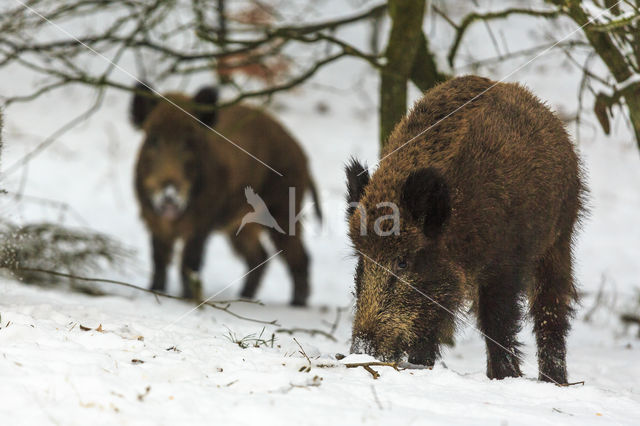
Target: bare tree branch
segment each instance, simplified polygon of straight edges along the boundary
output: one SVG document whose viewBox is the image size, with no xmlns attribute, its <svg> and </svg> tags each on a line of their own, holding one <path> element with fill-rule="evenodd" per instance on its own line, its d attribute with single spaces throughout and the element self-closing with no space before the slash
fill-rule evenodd
<svg viewBox="0 0 640 426">
<path fill-rule="evenodd" d="M 447 58 L 450 66 L 454 66 L 455 57 L 461 42 L 468 28 L 474 23 L 480 21 L 484 21 L 485 22 L 500 19 L 505 19 L 514 15 L 524 15 L 548 18 L 557 18 L 561 13 L 559 9 L 551 10 L 535 10 L 523 8 L 509 8 L 501 11 L 484 13 L 471 13 L 464 17 L 461 23 L 455 26 L 456 28 L 456 35 L 448 53 Z"/>
</svg>

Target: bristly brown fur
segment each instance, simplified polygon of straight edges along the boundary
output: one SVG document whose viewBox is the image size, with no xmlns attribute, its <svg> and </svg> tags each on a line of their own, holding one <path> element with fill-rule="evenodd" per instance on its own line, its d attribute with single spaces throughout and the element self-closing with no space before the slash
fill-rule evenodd
<svg viewBox="0 0 640 426">
<path fill-rule="evenodd" d="M 472 301 L 480 330 L 487 335 L 487 374 L 491 379 L 520 375 L 519 343 L 516 338 L 524 313 L 521 300 L 527 294 L 537 340 L 540 380 L 567 383 L 565 340 L 576 295 L 572 269 L 572 237 L 581 213 L 586 189 L 582 183 L 578 157 L 560 120 L 530 92 L 518 84 L 498 83 L 477 76 L 466 76 L 447 81 L 426 92 L 404 119 L 396 126 L 382 152 L 380 165 L 364 188 L 358 187 L 361 208 L 350 210 L 350 238 L 360 258 L 356 275 L 356 313 L 353 330 L 354 350 L 362 350 L 383 358 L 394 358 L 407 353 L 411 362 L 432 365 L 439 354 L 441 340 L 455 327 L 455 320 L 443 307 L 458 313 L 468 299 Z M 400 208 L 401 222 L 399 235 L 376 236 L 372 224 L 382 214 L 377 205 L 391 201 Z M 362 233 L 361 214 L 366 214 L 367 233 Z M 421 137 L 405 145 L 422 131 Z"/>
<path fill-rule="evenodd" d="M 287 235 L 268 229 L 271 238 L 287 263 L 294 282 L 293 304 L 304 305 L 309 294 L 308 273 L 308 257 L 302 242 L 300 225 L 295 223 L 295 229 L 289 229 L 289 188 L 295 188 L 294 216 L 299 213 L 305 191 L 310 190 L 316 205 L 316 212 L 320 215 L 317 191 L 310 175 L 305 154 L 287 130 L 266 112 L 248 106 L 238 105 L 216 110 L 217 92 L 214 88 L 202 88 L 194 98 L 178 93 L 168 93 L 167 98 L 197 118 L 196 120 L 169 102 L 148 97 L 149 90 L 141 85 L 131 104 L 131 121 L 145 131 L 145 140 L 138 155 L 135 186 L 142 216 L 151 234 L 154 268 L 152 288 L 163 291 L 166 283 L 166 271 L 176 239 L 184 240 L 181 270 L 184 296 L 200 298 L 200 283 L 198 278 L 207 237 L 213 230 L 225 233 L 234 249 L 243 259 L 250 270 L 267 260 L 267 254 L 258 237 L 265 228 L 255 223 L 249 223 L 236 235 L 244 215 L 253 211 L 245 196 L 245 188 L 250 187 L 264 201 L 272 216 Z M 152 194 L 169 185 L 178 189 L 176 193 L 189 201 L 178 217 L 170 220 L 159 214 L 152 204 Z M 247 276 L 242 294 L 246 298 L 254 297 L 264 270 L 261 266 Z M 284 175 L 279 176 L 206 127 L 213 127 L 240 147 Z"/>
</svg>

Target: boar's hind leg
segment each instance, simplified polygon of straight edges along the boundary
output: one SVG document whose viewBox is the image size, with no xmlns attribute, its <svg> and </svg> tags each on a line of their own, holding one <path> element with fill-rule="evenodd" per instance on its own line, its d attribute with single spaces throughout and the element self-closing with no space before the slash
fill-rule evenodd
<svg viewBox="0 0 640 426">
<path fill-rule="evenodd" d="M 183 297 L 191 299 L 202 300 L 202 286 L 199 274 L 202 264 L 204 253 L 204 249 L 207 238 L 207 234 L 199 234 L 187 240 L 184 247 L 181 269 L 181 276 L 183 291 Z"/>
<path fill-rule="evenodd" d="M 152 235 L 151 241 L 153 261 L 153 274 L 151 286 L 151 290 L 164 292 L 166 286 L 167 268 L 173 249 L 174 241 L 168 241 Z"/>
<path fill-rule="evenodd" d="M 501 269 L 500 265 L 492 269 L 491 276 L 484 279 L 480 284 L 477 310 L 480 328 L 485 334 L 487 349 L 487 376 L 491 379 L 502 379 L 506 377 L 517 377 L 521 375 L 519 365 L 520 361 L 517 338 L 517 334 L 521 328 L 522 308 L 520 301 L 522 283 L 520 274 L 513 271 Z"/>
<path fill-rule="evenodd" d="M 566 361 L 566 345 L 565 340 L 570 326 L 569 322 L 572 312 L 572 303 L 576 294 L 572 277 L 570 237 L 560 239 L 542 258 L 537 265 L 536 274 L 536 284 L 531 302 L 531 311 L 534 321 L 534 331 L 536 336 L 539 372 L 539 380 L 554 382 L 562 384 L 567 382 Z"/>
<path fill-rule="evenodd" d="M 251 271 L 245 278 L 243 289 L 241 293 L 241 297 L 247 299 L 253 299 L 255 296 L 265 269 L 266 265 L 261 265 L 267 258 L 267 254 L 262 245 L 259 239 L 260 229 L 254 225 L 248 225 L 242 229 L 238 235 L 230 235 L 229 238 L 233 248 L 238 255 L 242 257 L 246 265 L 248 271 Z"/>
<path fill-rule="evenodd" d="M 291 236 L 272 231 L 270 234 L 274 244 L 278 250 L 282 250 L 282 254 L 284 257 L 294 284 L 293 295 L 291 305 L 298 306 L 305 306 L 309 293 L 308 269 L 309 261 L 308 255 L 302 243 L 300 229 L 299 225 L 296 230 L 296 234 Z"/>
</svg>

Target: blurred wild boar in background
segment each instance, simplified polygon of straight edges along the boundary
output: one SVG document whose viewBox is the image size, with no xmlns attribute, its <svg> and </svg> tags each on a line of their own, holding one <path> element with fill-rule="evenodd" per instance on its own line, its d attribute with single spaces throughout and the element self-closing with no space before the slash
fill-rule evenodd
<svg viewBox="0 0 640 426">
<path fill-rule="evenodd" d="M 181 270 L 183 296 L 201 299 L 201 283 L 199 277 L 206 239 L 213 230 L 225 233 L 236 253 L 243 258 L 250 271 L 267 260 L 267 254 L 258 237 L 265 228 L 259 223 L 242 221 L 243 216 L 252 212 L 250 202 L 256 209 L 261 208 L 276 222 L 267 230 L 277 250 L 281 249 L 294 283 L 292 305 L 305 305 L 309 294 L 309 258 L 303 245 L 300 224 L 289 219 L 299 213 L 304 192 L 310 190 L 315 202 L 317 216 L 321 216 L 316 188 L 308 169 L 306 156 L 294 138 L 276 121 L 262 110 L 240 104 L 216 111 L 217 89 L 210 87 L 202 88 L 193 98 L 180 93 L 170 93 L 165 96 L 176 105 L 153 95 L 146 85 L 139 84 L 131 106 L 131 121 L 145 132 L 145 138 L 139 153 L 135 175 L 135 187 L 143 219 L 150 231 L 154 269 L 151 289 L 165 291 L 166 271 L 176 240 L 184 240 Z M 247 299 L 255 296 L 264 268 L 259 267 L 247 275 L 241 295 Z M 225 140 L 205 126 L 214 127 L 236 145 Z M 247 152 L 256 157 L 283 175 L 279 175 L 254 159 Z"/>
</svg>

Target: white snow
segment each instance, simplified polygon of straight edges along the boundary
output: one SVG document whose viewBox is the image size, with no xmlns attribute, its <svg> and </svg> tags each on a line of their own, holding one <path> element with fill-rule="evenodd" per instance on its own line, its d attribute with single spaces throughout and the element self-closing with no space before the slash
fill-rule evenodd
<svg viewBox="0 0 640 426">
<path fill-rule="evenodd" d="M 605 137 L 590 114 L 581 129 L 579 146 L 591 189 L 591 213 L 583 227 L 576 249 L 576 275 L 584 296 L 568 341 L 569 381 L 585 381 L 585 385 L 562 388 L 537 381 L 535 347 L 529 322 L 522 333 L 525 377 L 494 382 L 486 378 L 484 342 L 473 329 L 463 329 L 433 370 L 374 367 L 381 377 L 375 380 L 364 368 L 345 368 L 344 363 L 371 359 L 352 355 L 338 362 L 334 354 L 349 354 L 354 261 L 345 235 L 343 166 L 351 154 L 374 164 L 377 156 L 377 78 L 358 61 L 348 59 L 325 70 L 302 88 L 277 96 L 273 111 L 299 139 L 308 154 L 313 175 L 317 179 L 327 222 L 322 228 L 309 216 L 306 241 L 312 256 L 312 296 L 310 309 L 288 308 L 291 285 L 281 261 L 271 261 L 258 297 L 266 304 L 232 303 L 232 312 L 266 321 L 277 320 L 277 327 L 243 320 L 205 306 L 173 322 L 193 308 L 189 304 L 104 285 L 113 296 L 92 297 L 51 288 L 41 288 L 6 278 L 0 280 L 0 423 L 5 424 L 276 424 L 631 424 L 640 423 L 640 343 L 635 328 L 624 329 L 616 314 L 636 304 L 640 287 L 640 154 L 622 119 L 613 122 L 613 137 Z M 6 195 L 0 199 L 1 217 L 20 222 L 56 220 L 71 226 L 87 226 L 112 235 L 138 251 L 131 265 L 101 275 L 146 286 L 150 270 L 148 237 L 134 203 L 132 169 L 142 136 L 127 123 L 127 95 L 109 91 L 103 108 L 88 121 L 67 134 L 22 169 L 2 180 L 2 188 L 16 192 L 24 178 L 24 194 L 68 203 L 70 211 Z M 13 105 L 5 111 L 3 171 L 46 137 L 93 102 L 86 89 L 70 88 L 31 103 Z M 574 112 L 580 75 L 570 69 L 555 69 L 563 54 L 547 54 L 508 79 L 523 82 L 554 108 Z M 246 272 L 221 238 L 215 235 L 210 242 L 203 274 L 206 295 L 213 295 Z M 558 29 L 548 22 L 511 19 L 501 24 L 512 50 L 538 44 L 530 35 Z M 479 59 L 495 55 L 484 26 L 473 27 L 464 46 Z M 7 69 L 0 71 L 0 94 L 13 93 L 32 84 L 32 77 Z M 335 342 L 323 335 L 277 333 L 278 329 L 306 328 L 329 332 L 335 322 Z M 441 22 L 433 33 L 433 49 L 448 46 L 451 36 Z M 521 57 L 486 73 L 496 80 L 529 59 Z M 604 293 L 603 304 L 585 321 L 601 285 Z M 232 300 L 239 292 L 237 284 L 215 298 Z M 318 113 L 315 107 L 320 100 L 331 107 L 326 115 Z M 177 272 L 172 269 L 170 291 L 178 293 Z M 361 37 L 365 29 L 358 27 L 344 37 Z M 310 372 L 299 371 L 309 364 L 300 347 L 312 361 Z M 205 80 L 188 84 L 193 91 Z M 231 341 L 244 339 L 247 348 Z"/>
</svg>

